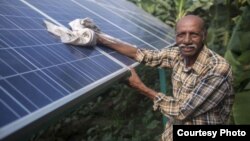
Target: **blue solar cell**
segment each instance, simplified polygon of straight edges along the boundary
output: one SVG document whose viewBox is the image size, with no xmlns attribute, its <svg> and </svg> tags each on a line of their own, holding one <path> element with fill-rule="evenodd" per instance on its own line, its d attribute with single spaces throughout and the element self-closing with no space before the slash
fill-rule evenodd
<svg viewBox="0 0 250 141">
<path fill-rule="evenodd" d="M 11 122 L 19 118 L 18 117 L 18 116 L 14 114 L 15 113 L 11 111 L 7 106 L 8 104 L 1 99 L 0 100 L 0 109 L 1 113 L 5 113 L 3 114 L 1 114 L 0 126 L 2 127 L 2 126 L 6 125 L 6 124 Z"/>
<path fill-rule="evenodd" d="M 23 116 L 28 114 L 29 111 L 26 110 L 21 107 L 19 103 L 17 103 L 17 102 L 13 97 L 12 98 L 10 94 L 6 93 L 6 89 L 5 92 L 3 88 L 1 88 L 0 90 L 1 96 L 0 94 L 0 99 L 3 100 L 4 104 L 5 105 L 14 112 L 15 112 L 15 115 L 19 117 Z"/>
<path fill-rule="evenodd" d="M 1 76 L 0 74 L 1 77 L 6 76 L 8 76 L 16 73 L 15 70 L 10 67 L 6 62 L 2 61 L 2 59 L 0 59 L 0 69 L 1 67 L 0 72 Z"/>
<path fill-rule="evenodd" d="M 14 17 L 8 17 L 8 21 L 9 20 L 11 24 L 14 24 L 19 27 L 26 30 L 29 29 L 34 29 L 32 30 L 37 29 L 42 29 L 42 26 L 30 18 L 24 17 L 16 17 L 12 16 Z"/>
<path fill-rule="evenodd" d="M 22 30 L 18 29 L 14 30 L 10 30 L 4 29 L 6 30 L 1 30 L 1 32 L 0 39 L 4 40 L 9 46 L 13 47 L 28 46 L 39 45 L 39 43 L 35 41 L 32 37 Z"/>
<path fill-rule="evenodd" d="M 96 67 L 96 63 L 95 63 L 91 60 L 87 59 L 84 61 L 76 61 L 71 64 L 78 68 L 84 73 L 87 75 L 94 81 L 98 80 L 100 78 L 106 76 L 100 72 L 104 71 L 102 69 L 98 67 L 99 68 L 94 68 L 95 65 Z"/>
<path fill-rule="evenodd" d="M 22 2 L 21 1 L 13 0 L 1 0 L 0 3 L 1 7 L 2 5 L 5 6 L 3 5 L 12 6 L 10 5 L 19 6 L 24 6 Z"/>
<path fill-rule="evenodd" d="M 2 20 L 0 23 L 0 29 L 16 29 L 17 27 L 12 23 L 6 19 L 4 18 L 5 17 L 0 15 L 0 19 L 4 19 L 6 20 Z"/>
<path fill-rule="evenodd" d="M 31 112 L 35 111 L 35 110 L 39 108 L 31 101 L 31 100 L 18 90 L 9 82 L 6 80 L 4 81 L 0 81 L 1 86 L 14 98 L 22 105 Z M 2 100 L 4 100 L 3 98 Z"/>
<path fill-rule="evenodd" d="M 120 68 L 121 67 L 117 64 L 110 64 L 109 58 L 107 58 L 103 56 L 94 56 L 96 57 L 92 58 L 93 61 L 102 68 L 103 71 L 107 71 L 108 75 L 109 74 Z M 105 75 L 105 72 L 101 72 L 104 73 Z"/>
<path fill-rule="evenodd" d="M 26 58 L 33 64 L 40 68 L 45 67 L 51 66 L 53 65 L 51 60 L 50 60 L 46 57 L 51 55 L 48 54 L 47 53 L 45 57 L 43 53 L 42 55 L 40 51 L 39 53 L 41 47 L 34 47 L 36 48 L 28 47 L 23 47 L 25 48 L 21 48 L 15 49 Z"/>
<path fill-rule="evenodd" d="M 34 68 L 35 70 L 35 67 L 27 61 L 24 59 L 18 54 L 14 51 L 10 49 L 2 49 L 0 52 L 0 58 L 2 62 L 4 62 L 5 65 L 3 66 L 1 66 L 1 69 L 5 70 L 4 66 L 5 67 L 6 67 L 6 70 L 14 70 L 14 73 L 13 71 L 9 72 L 5 72 L 5 75 L 3 74 L 0 75 L 4 76 L 9 75 L 13 75 L 17 73 L 21 73 L 33 70 Z M 7 67 L 6 64 L 7 64 L 8 64 Z M 9 74 L 6 74 L 7 73 Z"/>
<path fill-rule="evenodd" d="M 7 79 L 10 84 L 15 87 L 18 91 L 24 95 L 24 97 L 28 98 L 32 103 L 38 107 L 42 107 L 52 102 L 52 99 L 50 98 L 40 90 L 36 87 L 29 81 L 25 78 L 21 76 L 17 76 L 15 77 L 11 77 Z"/>
<path fill-rule="evenodd" d="M 14 8 L 16 8 L 18 12 L 22 13 L 26 17 L 38 20 L 41 19 L 45 18 L 40 14 L 36 12 L 33 11 L 35 10 L 28 8 L 27 7 L 25 4 L 24 6 L 22 2 L 21 5 L 17 7 Z M 34 26 L 38 26 L 36 25 L 31 25 Z"/>
<path fill-rule="evenodd" d="M 56 39 L 56 41 L 54 37 L 54 39 L 50 37 L 48 32 L 44 30 L 39 30 L 39 29 L 37 30 L 26 30 L 27 33 L 31 36 L 32 36 L 33 40 L 35 39 L 37 41 L 41 44 L 46 44 L 46 45 L 50 44 L 54 44 L 59 42 L 59 39 Z"/>
<path fill-rule="evenodd" d="M 76 48 L 73 47 L 69 48 L 72 53 L 73 51 L 76 56 L 82 56 L 84 54 L 86 56 L 90 57 L 98 55 L 102 55 L 101 54 L 100 52 L 96 50 L 91 47 L 78 47 Z"/>
<path fill-rule="evenodd" d="M 65 82 L 61 77 L 60 79 L 60 75 L 59 72 L 52 73 L 54 72 L 50 71 L 52 70 L 48 68 L 49 69 L 44 69 L 43 71 L 51 78 L 55 81 L 62 87 L 66 89 L 69 93 L 71 93 L 75 90 L 69 85 L 71 84 L 67 84 L 70 82 Z"/>
<path fill-rule="evenodd" d="M 0 7 L 0 13 L 1 15 L 12 16 L 25 16 L 14 8 L 16 7 L 13 7 L 10 5 L 1 4 Z"/>
<path fill-rule="evenodd" d="M 89 92 L 96 91 L 96 87 L 100 87 L 106 86 L 107 82 L 116 80 L 122 74 L 126 72 L 126 66 L 135 64 L 134 60 L 122 55 L 111 49 L 99 45 L 95 48 L 89 47 L 78 47 L 66 44 L 62 44 L 59 38 L 49 33 L 45 28 L 43 24 L 43 19 L 48 19 L 58 22 L 67 27 L 69 22 L 77 18 L 91 17 L 103 32 L 127 42 L 137 45 L 137 47 L 151 49 L 164 47 L 175 41 L 168 27 L 158 23 L 158 21 L 150 19 L 145 13 L 125 1 L 119 1 L 119 2 L 112 0 L 108 2 L 104 0 L 99 1 L 61 0 L 52 1 L 50 0 L 31 0 L 27 1 L 7 0 L 0 0 L 0 7 L 0 94 L 0 113 L 4 113 L 0 116 L 0 132 L 5 134 L 0 134 L 0 140 L 5 137 L 15 133 L 18 130 L 22 130 L 29 127 L 28 125 L 44 117 L 49 113 L 53 113 L 60 110 L 65 105 L 69 105 L 71 101 L 82 97 L 89 96 Z M 130 9 L 135 10 L 133 14 Z M 28 6 L 28 3 L 35 7 Z M 15 125 L 14 129 L 11 128 Z M 169 36 L 164 35 L 169 34 Z"/>
<path fill-rule="evenodd" d="M 125 56 L 122 56 L 116 52 L 112 52 L 114 53 L 109 54 L 114 57 L 125 64 L 125 65 L 130 66 L 128 65 L 132 64 L 136 62 L 134 60 L 129 58 Z"/>
<path fill-rule="evenodd" d="M 79 0 L 75 0 L 77 1 L 79 6 L 84 5 L 82 6 L 87 6 L 83 8 L 88 9 L 98 9 L 98 15 L 107 19 L 116 25 L 120 25 L 118 26 L 126 31 L 129 31 L 131 34 L 135 36 L 136 37 L 131 37 L 132 38 L 139 37 L 140 39 L 141 40 L 145 42 L 143 43 L 148 43 L 152 45 L 152 47 L 158 48 L 159 49 L 165 47 L 169 44 L 171 44 L 170 42 L 165 39 L 166 38 L 165 35 L 160 36 L 155 36 L 154 32 L 156 32 L 157 31 L 151 32 L 147 30 L 149 29 L 145 29 L 146 27 L 141 24 L 139 25 L 133 21 L 131 21 L 123 16 L 122 15 L 119 11 L 113 11 L 100 5 L 95 5 L 91 2 L 87 1 L 85 2 Z M 161 47 L 155 46 L 153 46 L 152 41 L 156 41 L 165 43 L 165 46 Z M 122 36 L 123 37 L 128 37 L 130 36 L 123 36 L 121 35 L 117 37 L 123 40 Z M 116 37 L 118 36 L 114 35 L 112 35 Z M 108 18 L 111 17 L 113 18 Z"/>
<path fill-rule="evenodd" d="M 56 54 L 57 54 L 58 58 L 60 58 L 65 61 L 69 61 L 67 62 L 73 61 L 79 59 L 86 58 L 87 56 L 82 53 L 81 53 L 78 51 L 73 47 L 69 47 L 65 45 L 60 44 L 56 44 L 54 45 L 50 45 L 49 48 L 50 49 L 52 50 L 50 51 Z"/>
<path fill-rule="evenodd" d="M 80 18 L 91 17 L 102 30 L 102 31 L 115 37 L 124 40 L 130 38 L 130 39 L 134 39 L 134 37 L 123 31 L 117 27 L 110 23 L 104 18 L 100 18 L 99 16 L 94 13 L 83 8 L 76 4 L 71 2 L 72 1 L 63 1 L 65 0 L 58 1 L 54 1 L 55 4 L 51 5 L 51 1 L 46 0 L 42 2 L 40 1 L 30 1 L 30 3 L 37 7 L 39 9 L 43 11 L 47 14 L 66 26 L 68 26 L 67 23 L 77 18 Z M 111 54 L 109 54 L 119 60 L 125 64 L 129 65 L 132 65 L 135 62 L 131 61 L 131 64 L 128 64 L 128 60 L 130 60 L 130 58 L 122 56 L 121 54 L 116 54 L 118 55 L 114 56 Z M 98 46 L 107 53 L 111 53 L 114 51 L 113 50 Z M 112 21 L 115 21 L 115 17 L 113 16 L 112 15 Z M 86 4 L 90 2 L 86 1 L 83 3 Z M 116 16 L 118 19 L 116 20 L 120 20 L 120 18 Z M 111 20 L 108 16 L 105 18 L 109 18 L 109 20 Z M 120 24 L 124 21 L 123 19 L 123 21 L 118 24 Z M 141 40 L 135 39 L 136 40 L 140 41 Z M 133 30 L 135 29 L 131 29 L 129 30 Z M 89 3 L 92 4 L 93 6 L 93 3 Z M 101 12 L 103 11 L 98 11 Z M 120 59 L 123 58 L 125 59 Z"/>
<path fill-rule="evenodd" d="M 43 78 L 39 76 L 36 72 L 32 72 L 34 73 L 27 73 L 22 76 L 31 83 L 33 83 L 31 84 L 42 92 L 40 93 L 42 93 L 48 97 L 53 101 L 57 100 L 65 95 L 60 91 L 58 90 L 50 84 Z"/>
<path fill-rule="evenodd" d="M 72 67 L 72 65 L 64 64 L 61 65 L 57 67 L 61 70 L 62 74 L 60 75 L 62 79 L 63 79 L 67 82 L 71 84 L 69 85 L 73 87 L 74 81 L 76 84 L 74 85 L 78 86 L 79 85 L 80 86 L 73 90 L 77 90 L 83 87 L 92 82 L 90 78 L 75 67 Z M 58 72 L 60 72 L 59 69 Z M 55 72 L 57 72 L 56 70 Z M 76 85 L 77 83 L 78 85 Z"/>
<path fill-rule="evenodd" d="M 7 48 L 8 46 L 5 41 L 3 41 L 0 37 L 0 49 Z"/>
<path fill-rule="evenodd" d="M 58 84 L 58 82 L 54 80 L 47 74 L 41 71 L 36 71 L 35 74 L 39 76 L 42 80 L 43 82 L 46 81 L 46 84 L 50 86 L 48 87 L 53 87 L 60 95 L 64 95 L 64 96 L 69 94 L 69 90 L 68 92 L 65 88 Z M 39 82 L 33 82 L 36 83 L 41 83 Z M 53 92 L 52 94 L 54 94 Z"/>
</svg>

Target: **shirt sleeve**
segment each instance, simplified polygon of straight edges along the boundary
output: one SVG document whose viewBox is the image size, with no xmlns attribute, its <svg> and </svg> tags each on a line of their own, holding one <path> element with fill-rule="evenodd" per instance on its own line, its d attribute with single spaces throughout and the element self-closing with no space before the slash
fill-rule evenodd
<svg viewBox="0 0 250 141">
<path fill-rule="evenodd" d="M 174 63 L 175 62 L 177 57 L 178 57 L 179 51 L 177 47 L 172 47 L 168 48 L 165 48 L 161 50 L 156 50 L 138 49 L 137 52 L 136 57 L 135 59 L 139 62 L 144 64 L 148 66 L 155 67 L 161 67 L 172 68 Z"/>
<path fill-rule="evenodd" d="M 154 101 L 154 109 L 155 111 L 158 107 L 160 109 L 162 113 L 169 117 L 169 116 L 179 120 L 183 120 L 190 117 L 199 115 L 217 106 L 225 96 L 227 94 L 231 92 L 230 82 L 227 77 L 223 76 L 212 75 L 212 74 L 203 79 L 195 88 L 192 92 L 191 94 L 192 96 L 187 98 L 186 100 L 181 101 L 169 96 L 166 96 L 160 93 L 159 94 Z"/>
</svg>

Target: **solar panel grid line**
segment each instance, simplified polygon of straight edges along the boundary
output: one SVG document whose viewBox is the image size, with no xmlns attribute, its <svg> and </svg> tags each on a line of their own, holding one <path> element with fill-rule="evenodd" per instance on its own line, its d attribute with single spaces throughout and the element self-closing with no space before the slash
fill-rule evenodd
<svg viewBox="0 0 250 141">
<path fill-rule="evenodd" d="M 93 13 L 97 16 L 106 21 L 114 26 L 127 33 L 133 37 L 143 42 L 149 46 L 153 49 L 159 50 L 156 48 L 150 44 L 141 39 L 136 36 L 132 34 L 126 30 L 115 24 L 109 20 L 100 15 L 94 11 L 90 9 L 78 2 L 74 0 L 70 0 L 73 2 L 83 8 L 91 12 L 92 13 Z"/>
<path fill-rule="evenodd" d="M 16 55 L 19 55 L 21 58 L 22 56 L 22 55 L 14 50 L 15 49 L 9 49 L 15 53 L 17 54 L 15 55 L 13 55 L 13 53 L 8 50 L 4 53 L 9 53 L 5 55 L 11 55 L 11 57 L 14 57 L 10 59 L 15 59 L 15 61 L 19 63 L 23 66 L 26 66 L 24 68 L 26 72 L 31 70 L 36 67 L 34 66 L 33 66 L 31 62 L 28 60 L 23 59 L 25 60 L 20 60 L 19 57 L 18 59 Z M 24 70 L 20 70 L 14 69 L 15 68 L 9 65 L 8 66 L 17 73 L 21 73 L 19 72 Z M 25 63 L 22 61 L 26 61 L 30 63 L 31 64 L 28 64 L 32 66 L 29 66 Z M 4 62 L 6 61 L 7 62 L 7 58 L 6 60 L 3 60 L 1 57 L 1 61 Z M 8 63 L 4 63 L 7 64 L 8 64 Z M 2 54 L 3 56 L 3 53 Z"/>
<path fill-rule="evenodd" d="M 165 34 L 168 32 L 173 32 L 173 29 L 166 24 L 159 20 L 158 18 L 154 17 L 148 13 L 142 14 L 141 14 L 137 12 L 138 13 L 131 13 L 131 15 L 136 15 L 137 19 L 140 19 L 146 22 L 147 24 L 150 20 L 150 24 L 155 23 L 153 24 L 157 26 L 153 26 L 154 28 L 157 27 L 157 29 L 163 32 L 163 30 Z M 125 13 L 128 15 L 129 15 L 129 13 Z M 144 12 L 146 11 L 141 11 Z"/>
<path fill-rule="evenodd" d="M 157 44 L 153 44 L 153 46 L 157 45 L 158 44 L 160 43 L 157 43 Z M 147 36 L 144 36 L 145 39 Z M 140 31 L 144 31 L 142 30 L 140 30 Z M 164 48 L 166 46 L 165 44 Z M 149 40 L 151 39 L 150 37 Z M 144 32 L 143 34 L 145 34 Z M 137 34 L 136 36 L 138 36 Z M 123 38 L 122 37 L 122 39 L 123 39 Z M 172 38 L 172 40 L 173 40 L 173 39 Z M 151 47 L 152 47 L 152 46 L 151 45 Z M 139 30 L 138 30 L 138 31 L 139 31 Z"/>
<path fill-rule="evenodd" d="M 9 83 L 9 84 L 13 86 L 13 85 Z M 20 93 L 22 93 L 21 91 Z M 15 125 L 14 127 L 16 127 Z M 15 88 L 15 87 L 14 86 L 14 88 Z M 32 102 L 31 101 L 31 103 L 32 103 Z"/>
<path fill-rule="evenodd" d="M 165 34 L 171 38 L 174 38 L 174 36 L 171 36 L 173 32 L 173 31 L 172 29 L 168 29 L 170 28 L 162 25 L 163 24 L 158 24 L 159 20 L 158 22 L 158 19 L 146 16 L 142 16 L 136 15 L 135 18 L 137 18 L 139 20 L 143 21 L 148 24 L 152 27 L 158 29 L 156 30 L 161 31 Z M 154 23 L 154 25 L 151 24 Z"/>
<path fill-rule="evenodd" d="M 128 70 L 130 70 L 129 66 L 126 65 L 112 56 L 105 52 L 101 49 L 97 47 L 94 47 L 103 54 L 107 56 L 112 59 L 112 60 L 118 64 L 120 64 L 120 65 Z M 138 64 L 136 63 L 135 63 L 130 66 L 130 67 L 135 66 Z"/>
<path fill-rule="evenodd" d="M 16 53 L 23 57 L 24 59 L 25 57 L 14 49 L 13 48 L 9 48 L 11 49 Z M 34 65 L 33 66 L 37 68 L 38 69 L 40 68 L 38 67 L 32 63 L 31 62 L 29 63 Z M 30 61 L 28 59 L 25 60 Z M 19 26 L 17 25 L 16 25 L 17 27 Z M 22 30 L 21 27 L 20 30 Z M 29 33 L 26 34 L 29 35 Z M 33 37 L 31 36 L 30 36 L 31 38 Z M 15 55 L 12 56 L 15 57 Z M 15 24 L 14 22 L 13 24 Z M 25 63 L 24 65 L 26 65 Z M 25 32 L 25 31 L 24 30 L 24 32 Z M 35 38 L 35 40 L 36 40 L 36 39 Z M 38 42 L 39 42 L 39 41 L 38 40 Z M 6 44 L 7 44 L 7 43 L 6 42 Z M 9 46 L 9 45 L 8 44 L 8 46 Z M 45 57 L 45 59 L 46 59 L 46 58 Z"/>
<path fill-rule="evenodd" d="M 132 14 L 136 15 L 141 16 L 150 20 L 150 21 L 154 20 L 156 24 L 160 24 L 163 27 L 169 29 L 169 27 L 165 24 L 163 24 L 163 22 L 156 18 L 151 15 L 140 8 L 137 7 L 132 3 L 125 0 L 122 2 L 125 4 L 120 4 L 115 1 L 114 2 L 110 1 L 115 5 L 109 6 L 108 6 L 107 1 L 103 0 L 98 1 L 94 1 L 90 0 L 92 2 L 98 3 L 111 8 L 121 11 L 123 11 L 129 14 L 129 13 Z M 130 9 L 134 9 L 134 11 L 137 11 L 135 12 L 133 12 L 133 10 Z M 110 2 L 109 0 L 108 4 Z M 117 8 L 118 7 L 120 8 Z M 141 14 L 142 13 L 144 14 Z"/>
<path fill-rule="evenodd" d="M 14 57 L 15 57 L 15 56 L 14 55 Z"/>
<path fill-rule="evenodd" d="M 22 117 L 17 113 L 5 102 L 1 99 L 0 98 L 0 103 L 1 103 L 8 109 L 17 117 Z"/>
<path fill-rule="evenodd" d="M 49 97 L 42 91 L 38 88 L 36 87 L 38 86 L 36 86 L 28 80 L 26 80 L 28 79 L 22 76 L 24 75 L 20 75 L 20 77 L 26 81 L 29 85 L 33 87 L 43 95 L 41 96 L 43 96 L 48 100 L 51 102 L 54 101 Z"/>
<path fill-rule="evenodd" d="M 60 23 L 56 20 L 40 10 L 40 9 L 37 8 L 31 4 L 24 0 L 20 0 L 30 7 L 44 16 L 53 22 L 60 26 L 65 27 L 64 25 Z M 129 69 L 129 68 L 128 66 L 124 64 L 120 61 L 110 55 L 102 50 L 96 46 L 94 48 L 100 52 L 104 55 L 108 57 L 118 64 L 121 65 L 121 66 L 126 68 Z M 133 66 L 137 65 L 136 64 L 136 63 L 132 65 Z"/>
<path fill-rule="evenodd" d="M 10 94 L 9 93 L 9 92 L 5 90 L 5 92 L 11 99 L 17 103 L 18 103 L 19 106 L 23 108 L 23 109 L 29 113 L 31 113 L 31 110 L 28 109 L 20 102 L 14 97 Z M 28 98 L 24 95 L 17 89 L 12 85 L 14 84 L 9 83 L 7 80 L 6 83 L 7 83 L 12 87 L 14 88 L 12 89 L 14 89 L 20 93 L 20 95 L 22 95 L 24 99 L 25 99 L 31 103 L 29 104 L 32 104 L 36 109 L 40 108 Z"/>
<path fill-rule="evenodd" d="M 132 18 L 134 19 L 132 20 L 134 20 L 141 23 L 146 25 L 148 27 L 152 29 L 157 32 L 158 32 L 162 35 L 166 35 L 167 34 L 163 32 L 163 31 L 156 28 L 152 26 L 151 26 L 146 22 L 144 22 L 140 20 L 139 19 L 134 17 L 131 15 L 124 12 L 123 14 L 124 14 L 129 17 Z"/>
<path fill-rule="evenodd" d="M 1 89 L 4 93 L 2 93 L 8 95 L 11 99 L 15 101 L 16 103 L 17 104 L 23 108 L 23 110 L 24 110 L 28 113 L 30 113 L 30 111 L 17 100 L 7 91 L 2 87 L 0 87 Z M 6 102 L 1 99 L 0 100 L 3 102 L 1 103 L 6 103 L 3 105 L 7 106 L 10 110 L 11 108 L 11 112 L 15 113 L 15 116 L 16 115 L 20 117 L 21 116 L 17 113 L 16 113 L 17 112 L 13 110 Z"/>
<path fill-rule="evenodd" d="M 50 112 L 79 97 L 82 95 L 82 92 L 87 92 L 91 90 L 92 90 L 105 82 L 107 82 L 107 79 L 112 79 L 127 71 L 126 67 L 112 74 L 110 75 L 112 76 L 107 76 L 99 80 L 94 82 L 83 88 L 77 91 L 76 91 L 70 95 L 65 96 L 65 97 L 43 107 L 38 110 L 34 111 L 31 116 L 27 116 L 22 118 L 17 121 L 15 121 L 8 125 L 0 128 L 0 139 L 19 129 L 23 128 L 24 126 L 37 119 L 38 119 L 46 114 L 50 113 Z"/>
<path fill-rule="evenodd" d="M 31 72 L 33 72 L 32 74 L 34 74 L 40 79 L 38 80 L 43 80 L 41 81 L 46 82 L 46 84 L 50 84 L 50 82 L 40 75 L 36 73 L 38 71 L 36 70 Z M 54 88 L 54 90 L 56 90 L 58 94 L 61 94 L 59 95 L 63 96 L 65 95 L 61 92 L 63 91 L 58 90 L 58 88 L 57 88 L 53 85 L 49 85 L 49 86 Z M 27 74 L 31 74 L 32 73 L 30 72 L 26 72 L 21 74 L 15 75 L 18 76 L 20 76 L 18 75 L 23 76 Z M 62 89 L 66 92 L 70 92 L 68 91 L 63 87 L 60 88 Z M 29 84 L 30 83 L 28 79 L 27 81 L 27 77 L 26 80 Z M 15 77 L 15 76 L 11 76 L 11 77 Z M 6 80 L 8 79 L 6 78 L 5 78 Z"/>
<path fill-rule="evenodd" d="M 22 92 L 21 92 L 17 89 L 16 88 L 14 85 L 7 81 L 5 82 L 10 86 L 16 91 L 26 100 L 33 106 L 37 109 L 40 108 L 35 104 L 28 98 L 24 95 L 23 94 Z M 14 98 L 15 100 L 16 102 L 16 98 Z M 23 107 L 23 103 L 22 106 L 20 107 Z M 26 106 L 25 108 L 27 109 Z M 30 110 L 29 111 L 30 113 Z"/>
<path fill-rule="evenodd" d="M 14 112 L 18 113 L 19 116 L 24 116 L 22 115 L 29 114 L 30 112 L 30 110 L 28 109 L 20 102 L 6 90 L 5 90 L 2 86 L 0 91 L 3 93 L 0 95 L 2 101 L 3 99 L 5 103 L 6 102 L 8 106 L 12 108 L 13 111 L 14 109 Z M 15 108 L 19 107 L 17 111 Z M 7 117 L 3 114 L 2 116 L 3 116 Z M 11 101 L 15 101 L 16 102 L 11 102 Z"/>
<path fill-rule="evenodd" d="M 155 27 L 148 24 L 148 23 L 141 20 L 126 13 L 124 13 L 125 15 L 131 18 L 134 18 L 132 19 L 138 22 L 140 22 L 144 24 L 148 27 L 159 33 L 164 36 L 168 36 L 170 38 L 174 39 L 173 36 L 171 36 L 162 30 L 158 29 L 160 28 L 155 28 Z"/>
<path fill-rule="evenodd" d="M 150 35 L 147 36 L 153 36 L 159 39 L 159 40 L 163 40 L 161 41 L 165 42 L 169 44 L 171 42 L 164 40 L 166 39 L 163 39 L 155 34 L 156 33 L 151 32 L 145 28 L 142 27 L 130 20 L 130 19 L 123 16 L 118 13 L 114 12 L 114 11 L 99 4 L 97 4 L 104 8 L 108 11 L 109 11 L 114 14 L 122 18 L 123 19 L 127 20 L 128 22 L 137 27 L 140 28 L 140 29 L 145 31 L 149 33 Z"/>
<path fill-rule="evenodd" d="M 53 101 L 46 95 L 45 95 L 41 89 L 36 89 L 38 88 L 33 85 L 27 85 L 30 84 L 30 81 L 24 80 L 26 79 L 22 77 L 24 76 L 21 76 L 17 77 L 9 78 L 8 83 L 11 87 L 16 88 L 16 89 L 23 97 L 24 98 L 29 99 L 29 102 L 37 108 L 39 108 Z M 16 82 L 18 85 L 17 87 L 15 84 Z"/>
<path fill-rule="evenodd" d="M 17 74 L 6 76 L 1 78 L 0 80 L 3 79 L 8 79 L 8 78 L 17 76 L 22 75 L 33 72 L 40 70 L 40 71 L 46 69 L 60 65 L 67 64 L 71 64 L 69 63 L 75 62 L 81 60 L 81 59 L 77 60 L 76 60 L 69 62 L 62 63 L 57 65 L 53 65 L 48 67 L 45 67 L 41 69 L 42 68 L 39 68 L 35 70 L 27 71 L 22 73 L 18 73 L 17 71 Z M 13 67 L 10 66 L 6 63 L 2 61 L 2 62 L 6 64 L 11 68 Z M 86 77 L 88 77 L 87 74 Z M 63 87 L 62 87 L 63 89 L 65 88 Z M 1 57 L 0 59 L 2 60 Z"/>
<path fill-rule="evenodd" d="M 3 62 L 2 58 L 0 58 L 1 64 L 6 64 L 4 65 L 8 66 L 9 69 L 11 69 L 7 71 L 11 71 L 10 70 L 12 71 L 16 73 L 18 73 L 14 68 L 4 61 Z M 2 76 L 2 74 L 0 80 L 7 78 L 5 77 L 7 76 Z"/>
<path fill-rule="evenodd" d="M 27 0 L 19 0 L 31 8 L 36 11 L 40 14 L 42 15 L 47 19 L 48 19 L 54 23 L 60 26 L 66 27 L 54 19 L 43 12 L 39 9 L 34 6 L 26 1 Z"/>
<path fill-rule="evenodd" d="M 42 14 L 47 16 L 45 17 L 50 17 L 45 14 Z M 58 23 L 60 22 L 58 22 L 55 20 L 52 21 L 56 21 Z M 38 11 L 41 12 L 43 11 Z M 54 18 L 49 18 L 52 19 Z M 36 8 L 35 7 L 35 9 L 36 9 Z M 60 25 L 61 25 L 62 24 L 60 24 Z M 52 52 L 53 52 L 53 51 L 52 50 Z M 57 54 L 56 53 L 56 55 L 57 55 Z M 62 56 L 62 58 L 63 58 L 63 57 Z M 112 56 L 112 58 L 113 58 L 113 57 Z"/>
<path fill-rule="evenodd" d="M 126 1 L 127 0 L 120 0 L 120 1 L 118 4 L 117 1 L 113 0 L 106 1 L 104 0 L 98 0 L 100 1 L 96 1 L 100 4 L 102 4 L 106 6 L 110 5 L 109 7 L 122 10 L 125 11 L 125 10 L 129 12 L 130 13 L 137 13 L 138 15 L 138 12 L 144 14 L 146 14 L 146 12 L 139 7 L 137 7 L 134 3 Z M 92 2 L 94 2 L 93 0 Z"/>
<path fill-rule="evenodd" d="M 130 9 L 122 7 L 124 8 L 121 8 L 121 6 L 116 4 L 117 3 L 113 2 L 111 3 L 114 4 L 114 5 L 109 4 L 112 2 L 110 1 L 108 1 L 108 4 L 104 3 L 102 3 L 106 1 L 102 1 L 90 0 L 86 0 L 100 5 L 102 5 L 106 7 L 114 9 L 125 12 L 130 13 L 137 14 L 139 14 Z"/>
<path fill-rule="evenodd" d="M 135 67 L 137 63 L 113 50 L 99 46 L 90 49 L 77 47 L 70 45 L 61 43 L 58 39 L 48 34 L 45 28 L 41 24 L 44 18 L 49 20 L 60 26 L 65 26 L 70 21 L 76 18 L 89 16 L 94 18 L 97 24 L 101 24 L 101 29 L 111 35 L 120 39 L 131 42 L 140 47 L 147 47 L 151 49 L 156 46 L 158 49 L 166 46 L 170 43 L 158 39 L 164 37 L 156 29 L 157 22 L 153 25 L 145 19 L 141 19 L 146 23 L 141 22 L 125 20 L 126 25 L 122 25 L 126 16 L 124 13 L 127 7 L 122 7 L 118 13 L 114 14 L 118 1 L 111 1 L 110 5 L 111 11 L 107 10 L 108 4 L 107 2 L 100 7 L 97 6 L 102 3 L 95 4 L 97 1 L 88 1 L 88 3 L 75 4 L 76 0 L 72 1 L 62 0 L 58 1 L 42 0 L 44 1 L 34 0 L 2 0 L 0 3 L 0 16 L 1 20 L 0 25 L 0 60 L 2 69 L 0 71 L 0 93 L 4 93 L 0 98 L 1 109 L 5 112 L 0 122 L 0 140 L 14 138 L 20 133 L 28 130 L 32 131 L 33 127 L 43 123 L 42 121 L 63 112 L 66 108 L 76 104 L 89 97 L 97 94 L 97 92 L 108 86 L 126 74 L 130 66 Z M 83 7 L 90 6 L 87 4 L 95 5 L 97 9 L 93 12 Z M 140 14 L 136 12 L 132 12 L 130 16 L 135 19 Z M 103 16 L 103 9 L 106 14 L 116 15 L 113 17 Z M 156 31 L 157 38 L 149 33 Z M 127 5 L 126 1 L 120 1 L 122 5 Z M 4 119 L 7 115 L 10 119 Z M 138 27 L 141 23 L 142 27 Z M 98 8 L 101 8 L 100 12 Z"/>
</svg>

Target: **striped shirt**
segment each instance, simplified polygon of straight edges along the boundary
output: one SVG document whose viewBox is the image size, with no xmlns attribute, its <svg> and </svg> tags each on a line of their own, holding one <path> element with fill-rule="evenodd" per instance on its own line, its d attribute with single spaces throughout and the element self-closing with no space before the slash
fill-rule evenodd
<svg viewBox="0 0 250 141">
<path fill-rule="evenodd" d="M 179 48 L 174 46 L 175 47 L 165 48 L 159 51 L 142 49 L 138 49 L 136 59 L 139 62 L 149 66 L 155 67 L 168 68 L 172 69 L 172 74 L 173 96 L 167 96 L 161 93 L 158 94 L 154 101 L 154 110 L 159 109 L 165 116 L 169 118 L 169 121 L 166 125 L 164 133 L 162 135 L 162 141 L 172 141 L 172 125 L 178 124 L 187 125 L 207 125 L 226 124 L 229 118 L 230 111 L 231 111 L 234 99 L 234 95 L 232 85 L 232 73 L 231 68 L 224 58 L 204 46 L 191 68 L 186 68 L 185 65 L 184 60 L 180 53 Z"/>
</svg>

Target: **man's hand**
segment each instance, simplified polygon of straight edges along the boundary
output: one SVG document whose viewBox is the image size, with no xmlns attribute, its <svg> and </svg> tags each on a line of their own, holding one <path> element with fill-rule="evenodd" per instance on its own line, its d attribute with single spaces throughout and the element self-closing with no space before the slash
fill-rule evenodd
<svg viewBox="0 0 250 141">
<path fill-rule="evenodd" d="M 158 95 L 157 92 L 147 87 L 141 80 L 137 74 L 134 68 L 132 68 L 130 69 L 131 75 L 128 79 L 128 85 L 133 88 L 134 88 L 139 91 L 139 92 L 152 99 L 152 100 Z"/>
<path fill-rule="evenodd" d="M 132 68 L 130 69 L 131 75 L 128 79 L 128 83 L 130 87 L 134 88 L 140 91 L 142 91 L 143 88 L 144 90 L 145 85 L 144 84 L 139 77 L 134 68 Z"/>
</svg>

